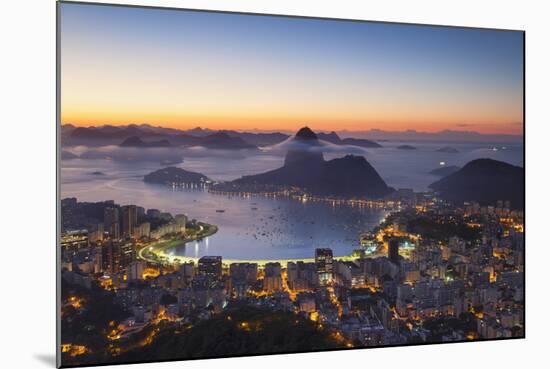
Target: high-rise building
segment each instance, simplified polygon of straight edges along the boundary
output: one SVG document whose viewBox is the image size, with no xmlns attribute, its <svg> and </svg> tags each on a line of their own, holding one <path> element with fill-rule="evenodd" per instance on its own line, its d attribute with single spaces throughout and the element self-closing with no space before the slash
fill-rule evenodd
<svg viewBox="0 0 550 369">
<path fill-rule="evenodd" d="M 137 206 L 133 205 L 122 206 L 122 235 L 125 237 L 134 237 L 134 230 L 137 225 Z"/>
<path fill-rule="evenodd" d="M 89 238 L 89 241 L 95 243 L 99 241 L 102 241 L 104 236 L 104 224 L 102 223 L 98 224 L 97 223 L 96 229 L 88 234 Z"/>
<path fill-rule="evenodd" d="M 315 287 L 319 285 L 319 279 L 318 277 L 315 263 L 304 263 L 302 260 L 297 262 L 287 262 L 287 279 L 288 285 L 290 289 L 295 291 L 308 290 Z"/>
<path fill-rule="evenodd" d="M 134 261 L 136 257 L 135 246 L 133 242 L 128 241 L 124 241 L 119 243 L 119 247 L 117 251 L 119 252 L 120 257 L 120 261 L 119 270 L 126 268 L 130 263 Z"/>
<path fill-rule="evenodd" d="M 101 245 L 97 247 L 100 249 L 96 251 L 96 257 L 97 263 L 101 263 L 100 270 L 102 272 L 109 273 L 113 272 L 115 262 L 114 257 L 113 246 L 113 242 L 117 242 L 112 240 L 108 240 Z"/>
<path fill-rule="evenodd" d="M 331 249 L 327 248 L 317 248 L 315 252 L 315 258 L 316 268 L 319 280 L 320 285 L 325 285 L 333 280 L 333 254 Z"/>
<path fill-rule="evenodd" d="M 150 237 L 150 232 L 151 234 L 150 227 L 150 223 L 148 222 L 144 222 L 138 226 L 134 227 L 134 236 L 137 240 L 137 238 L 146 237 Z"/>
<path fill-rule="evenodd" d="M 193 262 L 191 261 L 192 262 L 187 262 L 180 265 L 179 273 L 183 279 L 185 284 L 190 284 L 193 279 L 195 275 L 195 266 Z"/>
<path fill-rule="evenodd" d="M 389 241 L 388 246 L 388 257 L 391 262 L 395 264 L 399 264 L 399 239 L 395 238 L 391 238 Z"/>
<path fill-rule="evenodd" d="M 196 276 L 191 283 L 191 289 L 192 289 L 194 305 L 200 307 L 205 307 L 209 306 L 213 308 L 215 312 L 220 312 L 226 303 L 226 297 L 224 283 L 218 280 L 214 280 L 207 276 Z"/>
<path fill-rule="evenodd" d="M 94 269 L 94 273 L 99 273 L 103 271 L 103 249 L 102 245 L 99 245 L 94 248 L 93 253 Z"/>
<path fill-rule="evenodd" d="M 145 216 L 146 212 L 145 208 L 141 207 L 142 206 L 137 206 L 136 209 L 136 213 L 138 218 L 141 218 Z"/>
<path fill-rule="evenodd" d="M 143 279 L 143 275 L 146 265 L 147 264 L 143 261 L 132 261 L 127 267 L 127 271 L 128 279 L 131 280 L 139 280 Z"/>
<path fill-rule="evenodd" d="M 276 262 L 265 263 L 264 269 L 264 273 L 263 288 L 266 292 L 270 293 L 282 290 L 282 275 L 281 264 Z"/>
<path fill-rule="evenodd" d="M 112 239 L 116 239 L 120 238 L 119 212 L 119 209 L 115 207 L 106 207 L 104 210 L 104 230 L 109 233 L 109 234 Z"/>
<path fill-rule="evenodd" d="M 101 253 L 102 271 L 110 273 L 117 273 L 123 270 L 135 260 L 135 248 L 133 243 L 114 240 L 110 240 L 102 244 L 101 249 Z"/>
<path fill-rule="evenodd" d="M 198 275 L 209 276 L 215 278 L 221 278 L 222 274 L 222 256 L 204 256 L 199 259 L 198 264 Z"/>
<path fill-rule="evenodd" d="M 185 233 L 186 230 L 187 216 L 183 214 L 176 214 L 174 218 L 176 225 L 178 229 L 178 232 Z"/>
<path fill-rule="evenodd" d="M 255 263 L 232 263 L 230 266 L 230 275 L 231 279 L 234 283 L 241 282 L 251 284 L 255 283 L 257 279 L 258 269 L 258 265 Z"/>
</svg>

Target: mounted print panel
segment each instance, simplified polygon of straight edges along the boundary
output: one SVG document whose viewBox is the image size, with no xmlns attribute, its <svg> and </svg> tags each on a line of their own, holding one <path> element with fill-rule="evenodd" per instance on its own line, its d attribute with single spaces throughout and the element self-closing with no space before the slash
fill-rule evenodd
<svg viewBox="0 0 550 369">
<path fill-rule="evenodd" d="M 519 31 L 82 3 L 58 2 L 59 219 L 58 272 L 58 364 L 63 367 L 320 351 L 515 338 L 524 338 L 524 196 L 524 32 Z"/>
</svg>

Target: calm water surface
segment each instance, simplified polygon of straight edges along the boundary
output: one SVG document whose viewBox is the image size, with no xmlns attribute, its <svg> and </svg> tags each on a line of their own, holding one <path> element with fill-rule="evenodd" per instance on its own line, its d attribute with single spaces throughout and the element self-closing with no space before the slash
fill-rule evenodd
<svg viewBox="0 0 550 369">
<path fill-rule="evenodd" d="M 219 227 L 218 233 L 202 241 L 180 246 L 174 250 L 176 254 L 188 256 L 219 255 L 231 259 L 301 258 L 312 257 L 316 247 L 331 247 L 336 255 L 347 255 L 358 246 L 358 234 L 371 229 L 383 219 L 386 213 L 382 210 L 341 205 L 333 206 L 328 203 L 301 202 L 289 199 L 257 197 L 244 198 L 211 194 L 203 190 L 174 190 L 165 186 L 143 183 L 142 176 L 162 166 L 154 162 L 124 163 L 101 160 L 62 160 L 61 177 L 61 187 L 62 197 L 76 197 L 80 201 L 96 201 L 113 200 L 120 204 L 135 204 L 148 208 L 154 208 L 174 214 L 185 213 L 191 218 L 214 224 Z M 400 150 L 395 148 L 403 143 L 386 143 L 384 148 L 365 150 L 364 155 L 389 185 L 398 188 L 412 188 L 418 191 L 427 190 L 429 184 L 439 179 L 426 173 L 439 166 L 443 160 L 447 165 L 462 165 L 476 158 L 488 157 L 523 166 L 523 149 L 521 145 L 508 145 L 472 144 L 413 143 L 417 150 Z M 248 157 L 226 157 L 222 155 L 195 157 L 186 157 L 184 163 L 177 165 L 185 169 L 202 173 L 216 180 L 231 180 L 246 174 L 254 174 L 282 166 L 283 156 L 261 154 Z M 443 146 L 454 146 L 460 153 L 441 153 L 434 151 Z M 326 159 L 343 155 L 340 153 L 325 154 Z M 92 175 L 98 170 L 105 175 Z M 222 209 L 226 212 L 215 212 Z"/>
</svg>

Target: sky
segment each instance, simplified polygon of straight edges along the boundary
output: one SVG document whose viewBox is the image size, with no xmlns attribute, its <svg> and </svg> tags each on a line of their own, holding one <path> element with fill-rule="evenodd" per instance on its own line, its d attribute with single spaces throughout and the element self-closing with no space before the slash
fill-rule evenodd
<svg viewBox="0 0 550 369">
<path fill-rule="evenodd" d="M 61 54 L 61 121 L 80 126 L 141 123 L 184 129 L 198 126 L 219 129 L 294 130 L 306 124 L 318 130 L 339 130 L 362 131 L 371 129 L 398 130 L 414 129 L 419 131 L 464 130 L 484 133 L 521 134 L 523 129 L 523 36 L 521 32 L 266 16 L 61 3 L 60 16 Z"/>
</svg>

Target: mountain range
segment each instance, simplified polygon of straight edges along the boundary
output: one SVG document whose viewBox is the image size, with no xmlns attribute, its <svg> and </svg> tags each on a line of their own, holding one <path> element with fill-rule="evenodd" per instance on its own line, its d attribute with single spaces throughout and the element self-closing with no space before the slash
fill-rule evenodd
<svg viewBox="0 0 550 369">
<path fill-rule="evenodd" d="M 246 141 L 242 138 L 238 136 L 233 136 L 225 132 L 220 132 L 209 134 L 205 136 L 194 136 L 187 134 L 180 134 L 175 137 L 178 143 L 189 147 L 198 146 L 210 149 L 235 150 L 246 149 L 256 150 L 259 147 Z"/>
<path fill-rule="evenodd" d="M 168 147 L 172 146 L 170 142 L 166 139 L 162 139 L 158 141 L 150 141 L 146 142 L 144 141 L 140 138 L 136 136 L 132 136 L 127 138 L 118 146 L 125 147 L 136 147 L 140 148 L 155 147 Z"/>
<path fill-rule="evenodd" d="M 368 148 L 379 148 L 383 146 L 371 140 L 355 138 L 348 137 L 343 139 L 339 137 L 339 135 L 333 131 L 329 133 L 318 133 L 317 135 L 319 139 L 338 145 L 348 145 L 361 147 Z"/>
<path fill-rule="evenodd" d="M 61 128 L 62 143 L 64 147 L 83 145 L 88 146 L 99 146 L 116 145 L 124 147 L 146 147 L 171 146 L 204 147 L 209 149 L 232 150 L 250 149 L 255 150 L 263 146 L 275 145 L 286 140 L 291 136 L 285 133 L 277 132 L 243 132 L 232 130 L 222 130 L 218 131 L 199 127 L 187 130 L 180 130 L 171 128 L 157 127 L 147 124 L 119 126 L 106 125 L 102 126 L 79 127 L 69 124 L 64 124 Z M 336 145 L 347 145 L 368 148 L 375 148 L 382 146 L 372 140 L 351 137 L 341 138 L 334 132 L 320 133 L 318 138 Z"/>
</svg>

